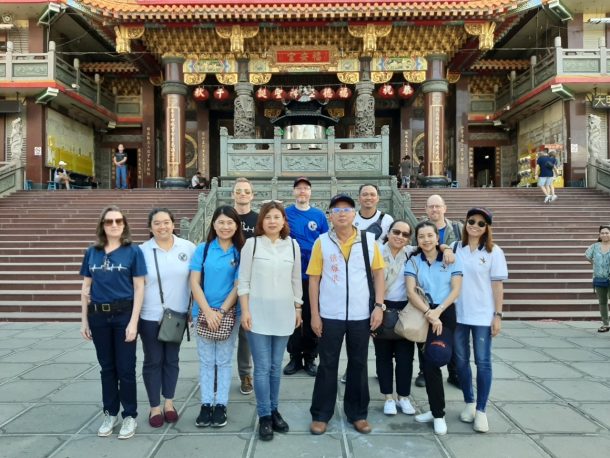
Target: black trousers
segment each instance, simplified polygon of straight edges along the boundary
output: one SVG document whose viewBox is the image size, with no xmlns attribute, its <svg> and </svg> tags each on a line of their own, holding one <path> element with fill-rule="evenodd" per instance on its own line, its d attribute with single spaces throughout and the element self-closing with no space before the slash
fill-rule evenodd
<svg viewBox="0 0 610 458">
<path fill-rule="evenodd" d="M 318 349 L 318 338 L 313 331 L 311 327 L 311 314 L 309 298 L 309 279 L 302 280 L 303 292 L 302 318 L 303 322 L 301 326 L 295 329 L 288 342 L 287 346 L 287 350 L 291 357 L 298 359 L 302 358 L 306 361 L 313 360 L 317 357 Z"/>
<path fill-rule="evenodd" d="M 429 364 L 424 357 L 424 376 L 426 383 L 426 389 L 431 412 L 435 418 L 444 418 L 445 398 L 441 368 Z M 455 305 L 452 305 L 440 315 L 443 326 L 447 326 L 451 331 L 455 331 L 456 325 L 456 320 Z"/>
<path fill-rule="evenodd" d="M 369 392 L 367 367 L 368 349 L 370 330 L 370 319 L 356 321 L 334 320 L 322 318 L 323 330 L 318 346 L 319 356 L 319 365 L 315 381 L 310 411 L 313 421 L 319 421 L 328 422 L 334 414 L 337 392 L 339 358 L 344 337 L 345 337 L 348 362 L 346 374 L 346 382 L 344 398 L 344 410 L 348 421 L 353 422 L 367 418 L 370 398 Z"/>
<path fill-rule="evenodd" d="M 394 364 L 395 359 L 396 392 L 399 396 L 406 397 L 410 395 L 411 384 L 411 380 L 413 372 L 414 342 L 405 339 L 397 340 L 387 340 L 375 338 L 373 340 L 375 348 L 376 362 L 376 369 L 380 390 L 383 395 L 393 394 Z"/>
</svg>

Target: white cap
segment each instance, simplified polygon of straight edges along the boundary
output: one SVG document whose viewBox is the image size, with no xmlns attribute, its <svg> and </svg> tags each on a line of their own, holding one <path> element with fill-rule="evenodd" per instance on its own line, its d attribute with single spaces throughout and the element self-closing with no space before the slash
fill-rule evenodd
<svg viewBox="0 0 610 458">
<path fill-rule="evenodd" d="M 63 161 L 59 161 L 58 165 L 60 166 L 64 166 L 68 164 L 67 163 Z"/>
</svg>

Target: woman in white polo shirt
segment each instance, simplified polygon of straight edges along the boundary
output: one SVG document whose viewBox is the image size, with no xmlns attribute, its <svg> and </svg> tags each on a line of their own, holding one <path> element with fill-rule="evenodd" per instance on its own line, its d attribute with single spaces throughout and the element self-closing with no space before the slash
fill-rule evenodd
<svg viewBox="0 0 610 458">
<path fill-rule="evenodd" d="M 456 302 L 457 324 L 454 339 L 454 352 L 456 359 L 458 374 L 466 405 L 460 415 L 461 421 L 473 423 L 473 429 L 478 432 L 487 432 L 489 428 L 485 410 L 491 387 L 492 376 L 491 353 L 491 339 L 500 332 L 503 302 L 503 281 L 508 278 L 507 266 L 503 250 L 493 243 L 492 230 L 492 213 L 484 208 L 471 208 L 467 213 L 467 220 L 463 230 L 462 241 L 454 244 L 457 259 L 462 263 L 463 281 L 460 296 Z M 473 391 L 472 376 L 470 365 L 470 338 L 471 334 L 477 373 L 477 389 L 476 404 Z"/>
</svg>

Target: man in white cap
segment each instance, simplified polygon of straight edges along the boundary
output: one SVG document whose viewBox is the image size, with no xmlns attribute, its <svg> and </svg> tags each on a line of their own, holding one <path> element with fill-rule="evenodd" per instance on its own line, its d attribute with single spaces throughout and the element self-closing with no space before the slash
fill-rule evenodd
<svg viewBox="0 0 610 458">
<path fill-rule="evenodd" d="M 70 182 L 75 181 L 70 178 L 68 173 L 66 169 L 67 163 L 63 161 L 59 161 L 58 166 L 55 170 L 54 175 L 54 182 L 61 187 L 61 185 L 64 185 L 66 189 L 70 189 Z"/>
</svg>

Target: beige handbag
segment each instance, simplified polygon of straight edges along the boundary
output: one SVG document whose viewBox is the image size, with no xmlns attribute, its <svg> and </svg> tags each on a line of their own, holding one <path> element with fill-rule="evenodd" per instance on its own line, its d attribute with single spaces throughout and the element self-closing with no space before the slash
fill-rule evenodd
<svg viewBox="0 0 610 458">
<path fill-rule="evenodd" d="M 426 341 L 430 324 L 429 323 L 423 312 L 419 309 L 411 304 L 407 304 L 399 313 L 397 322 L 394 328 L 395 333 L 413 342 L 421 343 Z M 415 262 L 411 258 L 416 274 L 416 285 L 415 290 L 425 304 L 430 308 L 430 302 L 425 292 L 420 286 L 417 277 L 418 270 Z"/>
</svg>

